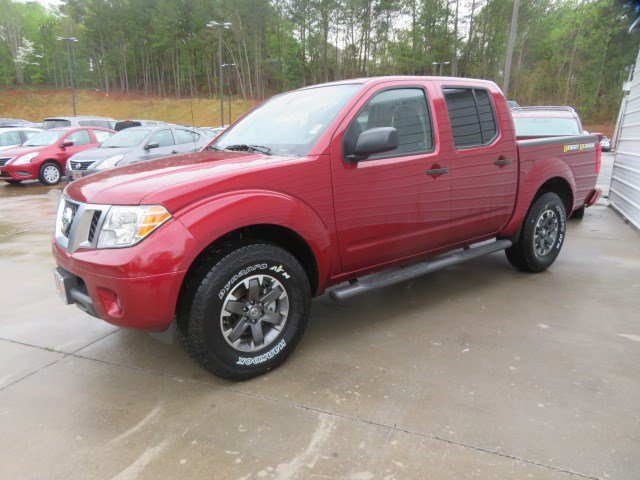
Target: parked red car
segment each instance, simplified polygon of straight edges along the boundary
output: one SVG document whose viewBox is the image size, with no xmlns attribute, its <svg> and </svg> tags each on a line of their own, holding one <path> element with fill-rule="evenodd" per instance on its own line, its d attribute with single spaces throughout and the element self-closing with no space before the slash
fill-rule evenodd
<svg viewBox="0 0 640 480">
<path fill-rule="evenodd" d="M 69 184 L 60 201 L 52 247 L 57 264 L 55 279 L 63 300 L 111 323 L 137 329 L 165 331 L 174 324 L 191 356 L 203 367 L 224 378 L 245 379 L 277 367 L 292 351 L 305 331 L 312 298 L 330 288 L 329 297 L 338 301 L 503 249 L 509 262 L 520 270 L 537 273 L 550 267 L 560 252 L 567 232 L 567 215 L 598 198 L 599 145 L 593 134 L 516 141 L 514 125 L 507 102 L 498 87 L 490 81 L 437 77 L 384 77 L 345 81 L 305 88 L 271 98 L 236 122 L 202 152 L 164 158 L 105 171 Z"/>
<path fill-rule="evenodd" d="M 11 184 L 16 184 L 26 180 L 37 179 L 45 185 L 56 185 L 64 175 L 67 158 L 81 151 L 96 147 L 116 132 L 109 129 L 94 127 L 75 127 L 73 128 L 55 128 L 43 131 L 31 137 L 21 146 L 13 149 L 0 152 L 0 179 Z"/>
</svg>

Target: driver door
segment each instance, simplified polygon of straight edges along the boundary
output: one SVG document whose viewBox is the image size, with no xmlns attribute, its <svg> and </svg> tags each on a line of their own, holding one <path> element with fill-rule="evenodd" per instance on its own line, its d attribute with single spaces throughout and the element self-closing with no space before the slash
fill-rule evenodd
<svg viewBox="0 0 640 480">
<path fill-rule="evenodd" d="M 390 264 L 447 245 L 449 224 L 451 213 L 451 180 L 448 154 L 440 150 L 437 133 L 433 129 L 433 112 L 428 101 L 429 84 L 408 86 L 403 85 L 378 87 L 363 98 L 354 111 L 340 126 L 332 144 L 331 153 L 335 215 L 339 249 L 344 273 L 362 271 L 379 265 Z M 394 127 L 398 132 L 399 146 L 395 151 L 370 156 L 367 160 L 354 162 L 347 159 L 354 149 L 359 133 L 377 127 Z"/>
</svg>

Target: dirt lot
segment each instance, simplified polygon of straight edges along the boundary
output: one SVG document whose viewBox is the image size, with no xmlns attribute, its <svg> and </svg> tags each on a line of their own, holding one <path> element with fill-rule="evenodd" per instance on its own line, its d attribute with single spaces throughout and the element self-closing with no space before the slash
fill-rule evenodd
<svg viewBox="0 0 640 480">
<path fill-rule="evenodd" d="M 387 479 L 423 478 L 570 479 L 575 478 L 640 479 L 640 236 L 604 205 L 589 209 L 582 222 L 571 221 L 562 254 L 550 271 L 535 276 L 514 272 L 502 254 L 496 254 L 410 282 L 336 305 L 325 296 L 314 301 L 309 329 L 298 348 L 283 367 L 263 377 L 239 384 L 221 381 L 196 368 L 179 347 L 160 344 L 146 334 L 118 329 L 62 304 L 54 290 L 49 243 L 53 214 L 61 190 L 28 185 L 14 187 L 0 186 L 0 270 L 2 274 L 0 332 L 0 479 L 314 478 Z"/>
</svg>

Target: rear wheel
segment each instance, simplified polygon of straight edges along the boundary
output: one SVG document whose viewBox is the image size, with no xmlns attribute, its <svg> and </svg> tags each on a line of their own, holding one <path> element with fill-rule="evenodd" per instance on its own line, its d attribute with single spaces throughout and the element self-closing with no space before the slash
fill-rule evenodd
<svg viewBox="0 0 640 480">
<path fill-rule="evenodd" d="M 507 249 L 506 254 L 508 261 L 519 270 L 530 272 L 542 272 L 551 266 L 557 257 L 563 244 L 566 233 L 566 211 L 561 199 L 557 194 L 549 192 L 539 197 L 533 204 L 528 213 L 523 225 L 521 235 L 518 243 Z"/>
<path fill-rule="evenodd" d="M 203 268 L 192 280 L 187 293 L 187 305 L 180 311 L 178 322 L 182 339 L 187 352 L 204 368 L 217 376 L 234 380 L 243 380 L 259 375 L 280 365 L 295 347 L 306 327 L 310 305 L 310 290 L 308 278 L 300 263 L 288 252 L 274 245 L 259 243 L 231 245 L 224 257 Z"/>
<path fill-rule="evenodd" d="M 40 169 L 39 176 L 39 181 L 45 185 L 54 185 L 59 183 L 62 175 L 60 167 L 56 163 L 52 162 L 45 162 Z"/>
</svg>

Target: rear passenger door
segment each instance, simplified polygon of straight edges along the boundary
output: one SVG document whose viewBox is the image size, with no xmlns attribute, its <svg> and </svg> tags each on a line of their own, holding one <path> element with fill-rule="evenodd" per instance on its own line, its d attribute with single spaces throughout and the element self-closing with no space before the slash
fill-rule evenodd
<svg viewBox="0 0 640 480">
<path fill-rule="evenodd" d="M 465 86 L 444 86 L 443 93 L 450 123 L 453 146 L 451 153 L 452 199 L 452 217 L 450 235 L 451 243 L 470 241 L 476 238 L 497 233 L 510 218 L 514 206 L 517 184 L 517 154 L 512 130 L 501 132 L 499 119 L 491 92 L 487 89 Z"/>
<path fill-rule="evenodd" d="M 158 130 L 149 140 L 147 144 L 157 143 L 158 147 L 146 150 L 147 154 L 146 158 L 147 160 L 168 156 L 172 154 L 178 153 L 175 143 L 174 137 L 171 129 Z"/>
</svg>

